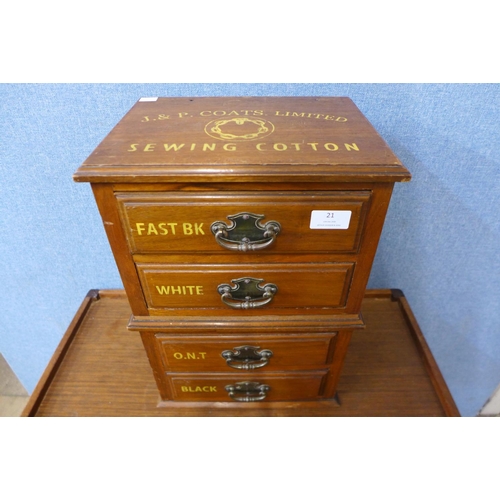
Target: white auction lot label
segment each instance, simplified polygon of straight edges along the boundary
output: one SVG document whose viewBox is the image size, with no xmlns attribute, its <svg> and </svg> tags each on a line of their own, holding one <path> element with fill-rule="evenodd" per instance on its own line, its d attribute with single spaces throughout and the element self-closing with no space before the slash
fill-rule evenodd
<svg viewBox="0 0 500 500">
<path fill-rule="evenodd" d="M 311 211 L 310 229 L 348 229 L 352 212 L 345 210 L 332 211 L 316 210 Z"/>
</svg>

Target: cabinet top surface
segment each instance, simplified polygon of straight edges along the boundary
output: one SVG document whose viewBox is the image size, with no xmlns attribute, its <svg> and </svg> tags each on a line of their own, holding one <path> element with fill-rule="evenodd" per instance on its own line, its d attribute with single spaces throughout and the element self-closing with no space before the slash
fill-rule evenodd
<svg viewBox="0 0 500 500">
<path fill-rule="evenodd" d="M 348 97 L 196 97 L 192 98 L 141 98 L 99 145 L 73 176 L 76 181 L 105 182 L 159 182 L 186 181 L 219 182 L 222 176 L 228 181 L 383 181 L 404 181 L 410 179 L 410 175 L 382 138 Z"/>
</svg>

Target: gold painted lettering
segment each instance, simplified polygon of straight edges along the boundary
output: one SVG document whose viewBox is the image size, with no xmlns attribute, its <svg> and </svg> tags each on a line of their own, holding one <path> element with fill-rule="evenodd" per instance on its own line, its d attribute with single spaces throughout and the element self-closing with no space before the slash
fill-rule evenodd
<svg viewBox="0 0 500 500">
<path fill-rule="evenodd" d="M 154 146 L 155 148 L 156 143 L 149 143 L 151 144 L 147 144 L 144 149 L 145 152 L 150 152 L 154 151 Z"/>
<path fill-rule="evenodd" d="M 234 111 L 229 112 L 228 115 L 228 116 L 235 115 L 239 116 L 239 113 L 238 112 L 233 110 Z"/>
<path fill-rule="evenodd" d="M 236 144 L 228 143 L 223 145 L 223 149 L 227 151 L 235 151 L 236 149 Z"/>
<path fill-rule="evenodd" d="M 260 151 L 264 151 L 264 150 L 260 148 L 266 144 L 267 143 L 258 143 L 257 145 L 256 143 L 256 148 Z"/>
<path fill-rule="evenodd" d="M 158 235 L 158 232 L 156 228 L 153 223 L 149 223 L 148 226 L 148 230 L 147 235 L 149 235 L 153 234 Z"/>
<path fill-rule="evenodd" d="M 356 150 L 354 151 L 359 151 L 359 150 L 358 146 L 354 143 L 353 143 L 350 145 L 346 143 L 344 143 L 344 145 L 347 151 Z"/>
<path fill-rule="evenodd" d="M 263 110 L 241 110 L 239 111 L 245 115 L 245 116 L 249 116 L 250 112 L 253 116 L 260 116 L 264 115 Z"/>
<path fill-rule="evenodd" d="M 200 116 L 210 116 L 211 112 L 212 111 L 202 111 L 201 113 L 200 111 Z"/>
<path fill-rule="evenodd" d="M 319 143 L 306 143 L 311 146 L 314 151 L 317 151 L 317 144 Z"/>
<path fill-rule="evenodd" d="M 160 222 L 155 225 L 155 223 L 147 223 L 147 232 L 146 229 L 146 223 L 138 222 L 136 225 L 136 230 L 138 235 L 140 236 L 144 233 L 149 236 L 150 235 L 166 235 L 170 234 L 175 235 L 176 233 L 176 226 L 179 224 L 175 222 Z M 196 234 L 205 235 L 204 229 L 202 227 L 204 223 L 194 223 L 194 230 Z M 190 228 L 192 231 L 192 224 L 186 223 L 186 231 L 189 231 L 184 234 L 193 234 L 189 232 Z"/>
<path fill-rule="evenodd" d="M 162 285 L 160 286 L 156 285 L 157 292 L 161 295 L 173 295 L 177 294 L 182 295 L 203 295 L 203 286 L 199 285 L 198 286 L 194 285 L 181 285 L 177 286 L 169 285 L 166 286 Z"/>
<path fill-rule="evenodd" d="M 195 149 L 196 145 L 196 143 L 192 143 L 190 149 L 192 151 Z"/>
<path fill-rule="evenodd" d="M 196 352 L 188 353 L 184 354 L 180 352 L 175 352 L 174 354 L 173 352 L 173 357 L 177 360 L 197 360 L 201 359 L 205 361 L 207 353 L 206 352 L 202 352 L 194 353 Z"/>
<path fill-rule="evenodd" d="M 181 389 L 184 392 L 217 392 L 217 387 L 215 386 L 197 386 L 193 388 L 194 387 L 188 386 L 182 386 Z"/>
<path fill-rule="evenodd" d="M 181 117 L 186 116 L 189 114 L 185 112 L 180 112 L 182 113 L 178 113 L 179 118 L 183 118 Z"/>
<path fill-rule="evenodd" d="M 287 149 L 287 145 L 282 143 L 276 143 L 273 145 L 273 149 L 275 149 L 277 151 L 283 151 Z"/>
<path fill-rule="evenodd" d="M 206 144 L 206 142 L 203 146 L 203 151 L 208 151 L 206 150 L 214 151 L 216 146 L 216 144 L 215 143 L 211 144 Z"/>
<path fill-rule="evenodd" d="M 291 143 L 294 147 L 295 145 L 295 148 L 298 152 L 300 149 L 300 143 Z"/>
<path fill-rule="evenodd" d="M 205 233 L 202 227 L 204 223 L 194 223 L 194 227 L 193 229 L 193 224 L 189 223 L 183 223 L 183 233 L 186 235 L 194 235 L 192 234 L 201 235 L 205 235 Z"/>
<path fill-rule="evenodd" d="M 226 115 L 226 111 L 220 110 L 216 110 L 218 111 L 214 111 L 213 114 L 215 116 L 222 116 Z"/>
<path fill-rule="evenodd" d="M 175 151 L 177 151 L 181 149 L 185 144 L 179 144 L 181 145 L 174 144 L 168 145 L 170 144 L 164 144 L 164 148 L 167 152 L 171 150 L 172 149 Z"/>
<path fill-rule="evenodd" d="M 215 386 L 194 386 L 196 387 L 188 386 L 181 386 L 181 391 L 184 392 L 217 392 L 217 387 Z"/>
<path fill-rule="evenodd" d="M 137 151 L 137 149 L 138 143 L 135 143 L 130 145 L 130 149 L 127 150 L 128 152 Z"/>
<path fill-rule="evenodd" d="M 333 121 L 342 122 L 346 122 L 348 118 L 342 117 L 337 117 L 333 115 L 326 115 L 321 113 L 303 112 L 298 112 L 290 111 L 284 112 L 277 110 L 279 111 L 275 111 L 275 116 L 288 117 L 308 118 L 323 119 Z M 254 115 L 259 114 L 260 116 L 263 112 L 254 111 Z"/>
<path fill-rule="evenodd" d="M 334 151 L 338 150 L 338 146 L 336 144 L 332 143 L 325 143 L 324 146 L 328 151 Z"/>
</svg>

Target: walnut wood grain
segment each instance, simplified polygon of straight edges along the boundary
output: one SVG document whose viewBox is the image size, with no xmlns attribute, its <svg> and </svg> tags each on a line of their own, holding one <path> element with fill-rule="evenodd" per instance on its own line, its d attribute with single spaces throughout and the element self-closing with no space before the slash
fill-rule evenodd
<svg viewBox="0 0 500 500">
<path fill-rule="evenodd" d="M 282 405 L 285 400 L 327 398 L 326 404 L 336 404 L 337 383 L 353 331 L 363 326 L 360 309 L 395 181 L 409 181 L 410 174 L 350 99 L 325 97 L 275 98 L 159 98 L 141 99 L 116 126 L 75 173 L 75 181 L 90 181 L 133 314 L 129 328 L 140 333 L 164 406 L 172 399 L 204 404 L 204 389 L 191 394 L 190 385 L 175 385 L 180 373 L 164 366 L 165 355 L 155 336 L 216 335 L 223 340 L 238 334 L 246 338 L 257 333 L 269 339 L 278 334 L 293 347 L 293 336 L 336 332 L 336 340 L 328 350 L 328 364 L 311 362 L 306 370 L 300 361 L 267 374 L 291 390 L 292 396 L 273 391 L 269 398 Z M 216 364 L 210 373 L 194 365 L 183 374 L 185 380 L 198 380 L 197 369 L 205 379 L 218 376 Z M 230 404 L 219 386 L 209 394 L 212 403 Z M 295 391 L 287 380 L 300 380 L 301 390 Z M 295 344 L 295 355 L 302 349 Z"/>
<path fill-rule="evenodd" d="M 198 254 L 203 252 L 213 254 L 228 254 L 227 249 L 219 245 L 211 229 L 213 224 L 220 221 L 230 227 L 232 223 L 227 217 L 244 212 L 263 216 L 262 224 L 276 220 L 282 227 L 274 243 L 265 249 L 249 252 L 264 256 L 269 254 L 334 253 L 354 253 L 358 250 L 371 190 L 343 191 L 316 191 L 312 193 L 279 191 L 271 193 L 263 193 L 259 190 L 252 192 L 214 191 L 194 194 L 190 192 L 181 193 L 166 191 L 160 193 L 148 191 L 148 186 L 137 186 L 137 192 L 116 194 L 129 246 L 133 253 L 146 254 Z M 349 227 L 338 231 L 318 228 L 312 231 L 310 227 L 311 214 L 313 210 L 350 212 Z"/>
<path fill-rule="evenodd" d="M 390 290 L 368 291 L 362 305 L 362 312 L 366 322 L 366 329 L 354 331 L 338 386 L 339 403 L 334 399 L 326 401 L 267 403 L 163 403 L 159 406 L 158 391 L 147 357 L 138 334 L 127 330 L 127 322 L 131 312 L 125 294 L 120 291 L 99 291 L 99 299 L 86 299 L 44 374 L 23 415 L 32 416 L 345 416 L 460 416 L 429 349 L 422 349 L 422 335 L 414 335 L 418 325 L 414 319 L 410 322 L 401 305 L 401 297 L 394 297 Z"/>
<path fill-rule="evenodd" d="M 344 309 L 355 263 L 317 263 L 311 262 L 300 264 L 264 264 L 256 263 L 228 265 L 221 262 L 209 265 L 155 264 L 139 264 L 137 268 L 149 309 L 150 314 L 187 315 L 200 315 L 225 316 L 243 315 L 247 316 L 287 314 L 299 315 L 304 314 L 306 309 L 309 314 L 330 314 Z M 222 302 L 218 287 L 225 284 L 235 288 L 241 284 L 232 282 L 249 277 L 262 280 L 261 287 L 270 284 L 276 285 L 278 290 L 269 303 L 257 309 L 234 309 Z"/>
<path fill-rule="evenodd" d="M 164 333 L 156 333 L 156 343 L 161 353 L 166 372 L 225 372 L 233 374 L 240 373 L 257 373 L 280 370 L 328 368 L 335 347 L 336 333 L 312 334 L 276 335 L 274 331 L 264 335 L 240 335 L 208 336 L 183 334 L 171 335 Z M 228 351 L 232 353 L 242 346 L 255 346 L 257 352 L 270 351 L 271 355 L 264 366 L 250 370 L 241 369 L 232 366 L 246 366 L 240 362 L 228 363 L 221 353 Z M 236 355 L 235 362 L 239 359 Z"/>
<path fill-rule="evenodd" d="M 84 163 L 73 178 L 77 181 L 92 182 L 153 182 L 170 179 L 180 182 L 217 182 L 221 176 L 227 181 L 265 182 L 302 181 L 333 182 L 360 181 L 370 178 L 374 181 L 389 182 L 410 180 L 409 173 L 368 121 L 350 99 L 345 97 L 225 97 L 221 98 L 160 98 L 153 102 L 137 102 L 134 106 Z M 220 135 L 210 133 L 210 124 L 221 120 L 228 121 L 222 128 L 229 127 L 257 133 L 254 140 L 226 140 Z M 269 129 L 264 134 L 258 131 L 260 122 Z M 236 125 L 238 118 L 241 125 Z"/>
</svg>

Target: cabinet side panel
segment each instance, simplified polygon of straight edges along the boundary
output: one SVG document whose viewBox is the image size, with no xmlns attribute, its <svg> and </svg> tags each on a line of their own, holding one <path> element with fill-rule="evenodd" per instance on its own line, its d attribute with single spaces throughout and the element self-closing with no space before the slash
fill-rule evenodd
<svg viewBox="0 0 500 500">
<path fill-rule="evenodd" d="M 113 190 L 113 186 L 108 184 L 92 184 L 92 188 L 103 223 L 117 266 L 134 315 L 147 315 L 147 308 L 144 300 L 142 291 L 133 260 L 130 255 L 127 244 Z"/>
<path fill-rule="evenodd" d="M 394 185 L 393 183 L 386 183 L 373 185 L 373 193 L 365 225 L 365 230 L 361 241 L 360 250 L 352 279 L 346 311 L 348 313 L 359 312 L 368 281 L 389 205 Z"/>
</svg>

